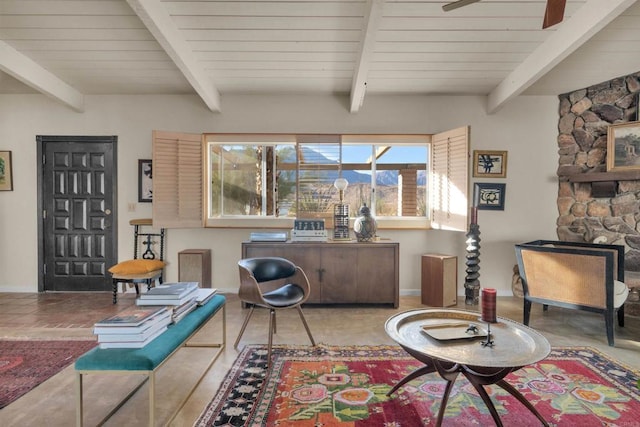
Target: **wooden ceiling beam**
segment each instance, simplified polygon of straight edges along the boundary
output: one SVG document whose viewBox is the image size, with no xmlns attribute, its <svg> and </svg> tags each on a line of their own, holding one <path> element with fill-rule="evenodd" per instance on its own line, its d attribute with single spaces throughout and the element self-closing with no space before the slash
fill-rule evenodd
<svg viewBox="0 0 640 427">
<path fill-rule="evenodd" d="M 214 112 L 220 112 L 220 95 L 213 81 L 195 57 L 193 52 L 169 14 L 159 0 L 126 0 L 131 7 L 182 73 L 210 110 Z"/>
<path fill-rule="evenodd" d="M 363 30 L 363 35 L 356 65 L 353 76 L 351 89 L 350 110 L 351 113 L 357 113 L 363 104 L 366 91 L 367 78 L 374 51 L 376 35 L 379 25 L 385 0 L 368 0 L 367 2 Z"/>
<path fill-rule="evenodd" d="M 21 53 L 5 42 L 0 39 L 0 70 L 10 75 L 25 84 L 61 102 L 78 112 L 84 112 L 84 95 L 66 83 L 58 77 L 41 66 L 28 57 Z"/>
<path fill-rule="evenodd" d="M 487 110 L 490 114 L 498 111 L 509 101 L 523 92 L 592 37 L 629 7 L 634 4 L 636 0 L 589 0 L 568 19 L 558 26 L 554 33 L 505 78 L 496 88 L 489 93 L 487 103 Z"/>
</svg>

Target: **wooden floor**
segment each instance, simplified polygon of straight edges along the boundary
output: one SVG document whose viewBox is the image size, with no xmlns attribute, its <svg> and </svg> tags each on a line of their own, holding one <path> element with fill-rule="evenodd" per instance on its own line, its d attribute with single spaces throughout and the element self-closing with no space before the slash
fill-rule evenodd
<svg viewBox="0 0 640 427">
<path fill-rule="evenodd" d="M 134 304 L 134 294 L 121 295 L 117 305 L 112 305 L 110 293 L 58 293 L 36 294 L 0 293 L 0 337 L 22 339 L 93 339 L 92 327 L 95 322 Z M 640 317 L 627 316 L 624 329 L 616 326 L 616 347 L 607 346 L 603 319 L 601 315 L 551 307 L 545 314 L 540 306 L 534 305 L 530 326 L 544 334 L 553 346 L 591 346 L 635 370 L 640 370 Z M 398 309 L 383 307 L 305 307 L 304 312 L 316 342 L 334 345 L 361 345 L 394 344 L 384 332 L 384 322 L 393 314 L 415 308 L 424 308 L 418 296 L 403 296 Z M 0 411 L 0 426 L 71 426 L 75 424 L 75 374 L 71 366 Z M 164 425 L 168 417 L 203 370 L 209 350 L 188 348 L 180 350 L 159 372 L 157 381 L 159 405 L 156 410 L 159 425 Z M 191 426 L 216 392 L 221 381 L 238 354 L 233 345 L 246 311 L 241 306 L 236 295 L 227 295 L 227 348 L 189 400 L 172 425 L 177 426 Z M 111 408 L 116 399 L 128 393 L 141 380 L 138 376 L 118 377 L 91 376 L 85 382 L 86 403 L 85 412 L 85 425 L 95 425 Z M 147 422 L 147 391 L 145 386 L 107 422 L 105 426 L 145 426 Z M 296 312 L 289 310 L 278 313 L 278 333 L 273 341 L 278 344 L 310 344 Z M 267 310 L 257 310 L 240 344 L 267 343 Z M 522 321 L 522 301 L 514 297 L 498 297 L 498 316 Z M 208 325 L 199 333 L 203 338 L 217 330 L 216 325 Z M 477 311 L 479 306 L 466 306 L 461 298 L 456 308 Z"/>
</svg>

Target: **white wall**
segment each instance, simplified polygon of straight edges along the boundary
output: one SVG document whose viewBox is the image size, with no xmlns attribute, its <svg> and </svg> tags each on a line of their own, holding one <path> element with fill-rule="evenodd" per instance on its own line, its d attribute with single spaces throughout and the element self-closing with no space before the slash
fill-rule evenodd
<svg viewBox="0 0 640 427">
<path fill-rule="evenodd" d="M 507 178 L 494 181 L 507 183 L 505 211 L 479 211 L 479 220 L 481 235 L 481 286 L 497 288 L 501 295 L 510 295 L 512 268 L 515 262 L 513 243 L 538 238 L 556 238 L 556 227 L 558 102 L 556 97 L 518 97 L 497 114 L 485 114 L 485 97 L 367 96 L 360 113 L 348 113 L 348 97 L 326 96 L 222 96 L 222 113 L 210 113 L 197 96 L 85 96 L 85 113 L 77 113 L 41 95 L 0 95 L 0 150 L 12 150 L 14 192 L 0 192 L 0 291 L 37 292 L 37 230 L 36 135 L 118 135 L 118 248 L 121 259 L 130 258 L 132 250 L 132 230 L 128 223 L 131 218 L 151 217 L 151 204 L 137 203 L 137 159 L 151 157 L 151 130 L 195 132 L 410 133 L 434 133 L 466 125 L 471 125 L 471 149 L 508 150 Z M 247 239 L 250 230 L 230 229 L 191 230 L 168 230 L 167 281 L 177 280 L 177 252 L 187 248 L 211 248 L 213 259 L 213 286 L 225 290 L 237 290 L 237 261 L 240 256 L 240 242 Z M 420 293 L 420 254 L 433 252 L 457 255 L 459 264 L 458 293 L 464 295 L 465 234 L 442 231 L 408 231 L 380 230 L 378 234 L 400 242 L 400 269 L 401 293 Z M 136 211 L 128 212 L 128 205 L 134 203 Z M 489 182 L 494 180 L 472 178 L 472 181 Z"/>
</svg>

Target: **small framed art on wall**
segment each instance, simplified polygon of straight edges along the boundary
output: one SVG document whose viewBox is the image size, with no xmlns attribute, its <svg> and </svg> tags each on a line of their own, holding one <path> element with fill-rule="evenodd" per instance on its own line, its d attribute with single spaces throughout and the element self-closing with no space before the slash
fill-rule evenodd
<svg viewBox="0 0 640 427">
<path fill-rule="evenodd" d="M 138 195 L 138 202 L 152 202 L 153 196 L 152 171 L 152 160 L 148 159 L 140 159 L 138 163 L 138 178 L 139 182 Z"/>
<path fill-rule="evenodd" d="M 507 158 L 507 151 L 485 150 L 473 150 L 473 177 L 481 177 L 504 178 L 506 177 Z"/>
<path fill-rule="evenodd" d="M 11 151 L 0 151 L 0 191 L 13 191 L 12 170 L 12 164 Z"/>
<path fill-rule="evenodd" d="M 476 207 L 480 210 L 504 210 L 506 184 L 490 183 L 475 183 L 474 188 L 474 207 Z"/>
</svg>

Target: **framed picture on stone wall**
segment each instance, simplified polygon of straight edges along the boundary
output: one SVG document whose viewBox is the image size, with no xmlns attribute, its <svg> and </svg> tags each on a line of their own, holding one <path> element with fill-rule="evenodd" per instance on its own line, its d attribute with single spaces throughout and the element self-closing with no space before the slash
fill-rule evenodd
<svg viewBox="0 0 640 427">
<path fill-rule="evenodd" d="M 473 150 L 473 177 L 506 178 L 507 156 L 507 151 L 485 150 Z"/>
<path fill-rule="evenodd" d="M 607 150 L 607 171 L 640 170 L 640 121 L 610 125 L 608 129 Z"/>
</svg>

